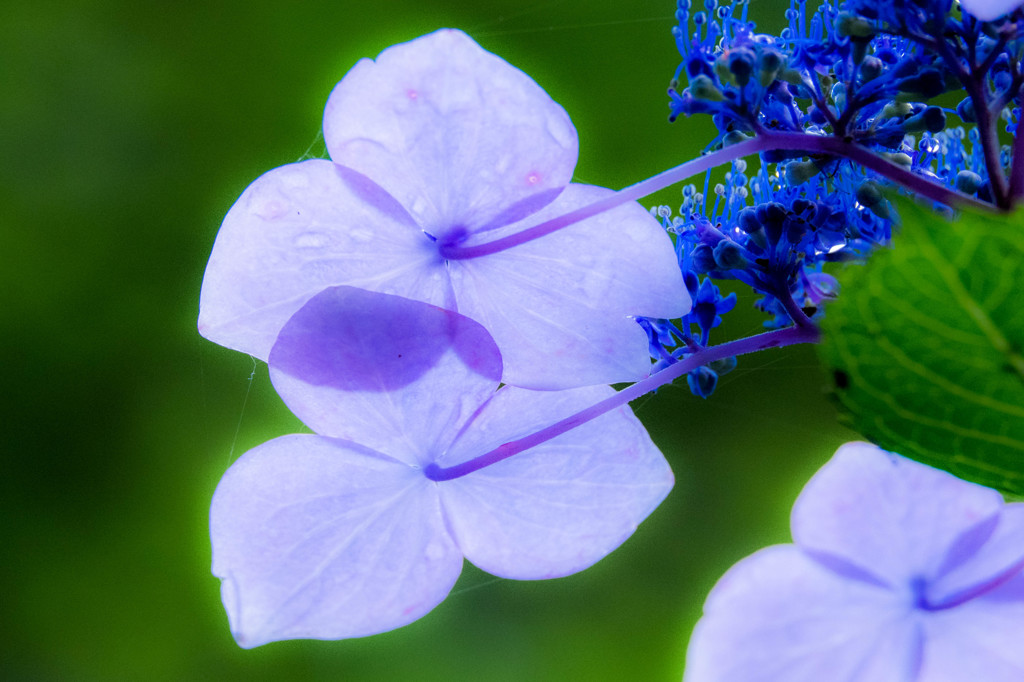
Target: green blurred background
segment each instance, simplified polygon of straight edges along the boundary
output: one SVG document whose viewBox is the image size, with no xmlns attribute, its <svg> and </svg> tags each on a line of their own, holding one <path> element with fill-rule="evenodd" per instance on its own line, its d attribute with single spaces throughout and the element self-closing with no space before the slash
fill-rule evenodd
<svg viewBox="0 0 1024 682">
<path fill-rule="evenodd" d="M 194 330 L 201 276 L 221 218 L 246 185 L 261 173 L 315 151 L 322 108 L 331 87 L 357 59 L 443 26 L 458 27 L 536 79 L 572 115 L 582 142 L 576 180 L 619 188 L 696 155 L 712 134 L 706 121 L 667 122 L 666 87 L 679 60 L 671 35 L 672 0 L 553 0 L 548 2 L 432 0 L 141 3 L 72 1 L 0 6 L 0 295 L 2 301 L 3 403 L 2 407 L 0 677 L 6 680 L 678 680 L 683 671 L 686 642 L 710 587 L 731 564 L 764 545 L 788 541 L 788 510 L 801 485 L 850 434 L 837 425 L 812 348 L 794 348 L 745 359 L 707 402 L 673 386 L 633 405 L 676 471 L 677 485 L 670 497 L 623 547 L 582 575 L 531 584 L 495 579 L 468 566 L 450 598 L 426 618 L 399 631 L 362 640 L 280 643 L 245 652 L 233 643 L 209 567 L 207 506 L 219 478 L 238 454 L 270 438 L 302 428 L 277 399 L 262 364 L 204 341 Z M 754 2 L 753 13 L 765 30 L 778 30 L 784 2 Z M 759 332 L 761 317 L 747 310 L 727 318 L 726 335 Z M 660 194 L 653 203 L 678 204 L 678 188 Z"/>
</svg>

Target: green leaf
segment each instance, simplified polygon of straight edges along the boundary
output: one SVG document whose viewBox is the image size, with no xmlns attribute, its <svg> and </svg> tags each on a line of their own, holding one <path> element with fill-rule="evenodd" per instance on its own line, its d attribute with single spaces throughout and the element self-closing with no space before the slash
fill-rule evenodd
<svg viewBox="0 0 1024 682">
<path fill-rule="evenodd" d="M 820 353 L 832 371 L 834 395 L 849 426 L 883 447 L 1017 497 L 1024 494 L 1024 223 L 1024 215 L 964 214 L 953 222 L 904 198 L 895 200 L 903 222 L 892 249 L 879 250 L 865 266 L 850 266 L 840 274 L 842 294 L 827 310 Z"/>
</svg>

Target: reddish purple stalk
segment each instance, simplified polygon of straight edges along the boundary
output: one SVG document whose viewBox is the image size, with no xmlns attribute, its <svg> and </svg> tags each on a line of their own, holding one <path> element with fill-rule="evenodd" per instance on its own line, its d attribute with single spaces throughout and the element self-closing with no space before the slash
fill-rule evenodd
<svg viewBox="0 0 1024 682">
<path fill-rule="evenodd" d="M 812 323 L 785 328 L 702 349 L 680 361 L 618 392 L 614 395 L 532 434 L 506 443 L 484 454 L 455 466 L 443 468 L 433 464 L 427 466 L 424 471 L 427 478 L 436 481 L 452 480 L 499 462 L 549 440 L 621 406 L 698 368 L 713 361 L 767 349 L 783 347 L 803 343 L 813 343 L 819 340 L 820 332 Z"/>
<path fill-rule="evenodd" d="M 603 199 L 514 234 L 489 242 L 468 246 L 440 246 L 441 256 L 449 260 L 469 259 L 493 254 L 536 239 L 625 203 L 641 198 L 722 164 L 766 150 L 802 151 L 811 154 L 828 154 L 842 157 L 864 166 L 901 185 L 920 197 L 955 207 L 972 207 L 992 210 L 991 206 L 972 197 L 934 183 L 882 157 L 862 146 L 833 137 L 796 133 L 771 131 L 702 156 L 623 189 Z"/>
</svg>

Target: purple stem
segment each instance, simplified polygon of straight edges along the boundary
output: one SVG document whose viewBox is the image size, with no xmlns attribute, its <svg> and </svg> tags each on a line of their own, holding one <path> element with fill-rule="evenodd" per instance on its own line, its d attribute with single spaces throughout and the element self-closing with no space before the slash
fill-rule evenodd
<svg viewBox="0 0 1024 682">
<path fill-rule="evenodd" d="M 776 299 L 781 303 L 793 322 L 799 327 L 806 329 L 817 329 L 815 324 L 795 301 L 789 288 L 783 284 L 775 295 Z"/>
<path fill-rule="evenodd" d="M 493 241 L 471 246 L 442 246 L 440 252 L 443 258 L 453 260 L 474 258 L 493 254 L 533 240 L 618 206 L 638 199 L 724 163 L 771 148 L 771 144 L 761 137 L 756 137 L 702 156 L 623 189 L 603 199 L 514 234 Z"/>
<path fill-rule="evenodd" d="M 796 344 L 817 342 L 821 335 L 816 326 L 795 326 L 769 332 L 703 349 L 668 367 L 579 412 L 525 437 L 508 442 L 482 455 L 457 465 L 445 468 L 432 464 L 425 467 L 424 473 L 428 479 L 435 481 L 452 480 L 499 462 L 547 441 L 623 405 L 700 367 L 716 360 L 772 348 L 778 348 Z"/>
<path fill-rule="evenodd" d="M 990 188 L 997 207 L 1004 209 L 1009 208 L 1009 183 L 1002 169 L 996 124 L 997 118 L 990 108 L 990 104 L 983 81 L 984 75 L 976 63 L 976 42 L 968 41 L 968 59 L 970 67 L 966 69 L 948 42 L 939 38 L 929 41 L 924 41 L 925 45 L 936 51 L 950 69 L 957 75 L 973 104 L 976 118 L 976 127 L 982 147 Z"/>
<path fill-rule="evenodd" d="M 1012 156 L 1009 195 L 1011 205 L 1017 201 L 1024 197 L 1024 138 L 1021 134 L 1022 130 L 1018 129 L 1015 133 Z"/>
<path fill-rule="evenodd" d="M 800 133 L 770 131 L 759 133 L 756 137 L 704 155 L 621 190 L 605 198 L 511 235 L 492 241 L 470 246 L 442 245 L 440 251 L 442 257 L 449 260 L 470 259 L 494 254 L 533 240 L 618 206 L 641 198 L 726 162 L 766 150 L 802 151 L 813 154 L 827 154 L 841 156 L 872 170 L 906 188 L 918 196 L 954 207 L 973 207 L 991 210 L 991 206 L 972 197 L 934 183 L 878 155 L 864 147 L 838 138 Z"/>
</svg>

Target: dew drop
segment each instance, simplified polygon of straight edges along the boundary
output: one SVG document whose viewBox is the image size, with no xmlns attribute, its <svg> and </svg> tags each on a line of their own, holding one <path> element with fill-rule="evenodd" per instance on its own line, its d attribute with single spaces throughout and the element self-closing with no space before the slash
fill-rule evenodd
<svg viewBox="0 0 1024 682">
<path fill-rule="evenodd" d="M 349 236 L 356 242 L 365 243 L 371 240 L 372 234 L 370 230 L 364 229 L 357 229 L 349 232 Z"/>
<path fill-rule="evenodd" d="M 259 217 L 265 220 L 274 220 L 282 217 L 287 212 L 288 208 L 287 204 L 276 199 L 271 199 L 257 204 L 254 208 L 254 213 Z"/>
<path fill-rule="evenodd" d="M 529 173 L 526 177 L 527 184 L 531 185 L 535 185 L 540 182 L 541 178 L 540 174 L 535 171 Z"/>
<path fill-rule="evenodd" d="M 425 555 L 428 560 L 435 561 L 444 557 L 445 553 L 444 548 L 439 544 L 435 542 L 430 542 L 425 549 Z"/>
<path fill-rule="evenodd" d="M 298 248 L 320 248 L 324 245 L 326 240 L 322 234 L 315 232 L 305 232 L 298 235 L 294 238 L 294 246 Z"/>
<path fill-rule="evenodd" d="M 413 89 L 409 89 L 405 92 L 409 100 L 416 100 L 419 96 L 418 90 Z"/>
</svg>

